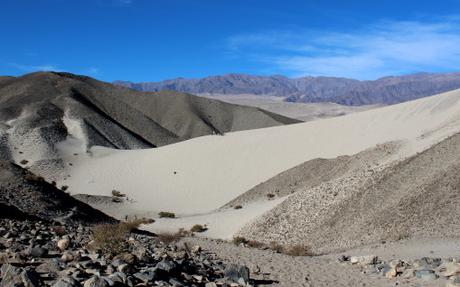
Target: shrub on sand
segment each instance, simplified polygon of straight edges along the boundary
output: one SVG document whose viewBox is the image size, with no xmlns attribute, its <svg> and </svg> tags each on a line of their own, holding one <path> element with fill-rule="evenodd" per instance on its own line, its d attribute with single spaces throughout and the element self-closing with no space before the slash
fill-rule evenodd
<svg viewBox="0 0 460 287">
<path fill-rule="evenodd" d="M 287 247 L 283 248 L 283 253 L 287 255 L 294 256 L 312 256 L 314 255 L 311 250 L 311 248 L 305 245 L 299 244 L 294 245 L 286 246 Z"/>
<path fill-rule="evenodd" d="M 125 197 L 126 195 L 117 190 L 112 190 L 112 196 L 115 197 Z"/>
<path fill-rule="evenodd" d="M 163 211 L 160 211 L 162 212 L 158 212 L 160 213 L 158 214 L 160 218 L 175 218 L 175 213 Z"/>
<path fill-rule="evenodd" d="M 192 232 L 196 232 L 200 233 L 205 231 L 209 229 L 208 228 L 202 225 L 198 224 L 194 225 L 190 230 Z"/>
</svg>

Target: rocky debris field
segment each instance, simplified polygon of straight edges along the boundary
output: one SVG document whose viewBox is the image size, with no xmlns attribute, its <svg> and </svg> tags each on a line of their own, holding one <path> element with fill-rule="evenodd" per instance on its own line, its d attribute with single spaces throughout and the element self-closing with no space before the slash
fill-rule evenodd
<svg viewBox="0 0 460 287">
<path fill-rule="evenodd" d="M 203 286 L 207 287 L 228 286 L 250 286 L 256 283 L 249 278 L 250 272 L 248 268 L 242 265 L 228 264 L 220 260 L 215 254 L 203 252 L 199 246 L 167 242 L 155 236 L 138 232 L 128 232 L 124 238 L 115 233 L 105 235 L 109 237 L 104 239 L 111 244 L 102 246 L 100 237 L 95 236 L 96 229 L 77 224 L 62 225 L 41 221 L 22 221 L 1 219 L 0 224 L 0 253 L 1 275 L 0 287 L 22 286 L 27 287 L 50 286 L 59 287 L 158 286 Z M 107 230 L 116 230 L 117 224 Z M 113 240 L 121 240 L 122 244 Z"/>
<path fill-rule="evenodd" d="M 439 278 L 448 280 L 445 286 L 448 287 L 453 287 L 460 286 L 460 258 L 445 258 L 447 259 L 426 257 L 408 261 L 399 260 L 399 259 L 386 262 L 373 255 L 359 256 L 344 256 L 338 258 L 339 262 L 352 264 L 360 268 L 362 273 L 377 276 L 383 276 L 387 278 L 398 278 L 404 281 L 408 281 L 414 277 L 422 280 L 423 281 L 433 281 L 439 279 Z"/>
</svg>

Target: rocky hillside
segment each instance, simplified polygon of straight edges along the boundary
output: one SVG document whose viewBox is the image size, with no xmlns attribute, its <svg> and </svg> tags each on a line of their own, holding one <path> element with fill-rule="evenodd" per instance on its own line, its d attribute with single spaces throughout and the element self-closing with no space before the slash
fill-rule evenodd
<svg viewBox="0 0 460 287">
<path fill-rule="evenodd" d="M 143 93 L 101 82 L 91 78 L 65 73 L 41 72 L 26 75 L 18 78 L 6 77 L 0 81 L 0 144 L 0 159 L 19 161 L 25 160 L 39 164 L 59 160 L 57 145 L 66 140 L 70 145 L 78 147 L 82 153 L 94 145 L 120 149 L 132 149 L 162 146 L 200 136 L 295 123 L 299 121 L 271 113 L 260 109 L 234 105 L 178 92 Z"/>
<path fill-rule="evenodd" d="M 123 81 L 118 81 L 114 84 L 125 86 L 135 90 L 146 91 L 172 90 L 197 94 L 246 94 L 279 96 L 290 102 L 332 102 L 346 105 L 393 104 L 403 102 L 460 88 L 460 73 L 432 74 L 424 73 L 410 75 L 386 77 L 372 81 L 360 81 L 351 79 L 330 77 L 305 77 L 292 79 L 281 76 L 255 76 L 240 74 L 232 74 L 220 76 L 215 76 L 199 79 L 187 79 L 181 78 L 157 82 L 134 83 Z"/>
<path fill-rule="evenodd" d="M 459 229 L 456 223 L 460 220 L 460 211 L 457 207 L 460 203 L 460 179 L 458 172 L 460 165 L 460 133 L 449 138 L 420 153 L 400 162 L 392 163 L 387 166 L 363 161 L 362 167 L 351 174 L 340 176 L 314 186 L 304 184 L 305 188 L 298 191 L 281 204 L 251 225 L 244 228 L 242 235 L 248 238 L 262 238 L 268 242 L 273 241 L 293 244 L 298 243 L 307 245 L 319 252 L 327 252 L 355 247 L 364 244 L 408 238 L 430 238 L 434 237 L 451 238 L 458 236 Z M 303 181 L 302 176 L 294 173 L 295 181 Z M 360 155 L 355 156 L 358 160 Z"/>
<path fill-rule="evenodd" d="M 0 218 L 25 219 L 32 219 L 53 220 L 61 222 L 82 222 L 86 223 L 107 222 L 114 222 L 115 220 L 101 212 L 92 208 L 88 205 L 77 200 L 55 186 L 46 182 L 41 178 L 22 168 L 10 162 L 0 161 Z M 61 189 L 66 189 L 66 187 L 61 187 Z"/>
</svg>

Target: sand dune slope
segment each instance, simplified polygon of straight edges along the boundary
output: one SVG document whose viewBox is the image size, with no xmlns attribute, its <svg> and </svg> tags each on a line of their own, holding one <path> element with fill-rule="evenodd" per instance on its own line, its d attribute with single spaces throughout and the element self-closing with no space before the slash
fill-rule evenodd
<svg viewBox="0 0 460 287">
<path fill-rule="evenodd" d="M 241 233 L 245 236 L 270 241 L 307 244 L 322 252 L 353 247 L 383 240 L 396 240 L 404 238 L 439 238 L 458 237 L 460 217 L 460 177 L 458 173 L 460 166 L 460 134 L 457 134 L 422 152 L 398 163 L 394 163 L 382 170 L 374 169 L 351 184 L 346 182 L 347 178 L 324 183 L 314 188 L 306 189 L 294 195 L 250 225 L 244 228 Z"/>
<path fill-rule="evenodd" d="M 255 186 L 286 170 L 309 160 L 317 158 L 332 158 L 342 155 L 352 155 L 381 143 L 399 141 L 403 143 L 401 148 L 395 157 L 406 157 L 423 150 L 460 130 L 460 90 L 451 92 L 415 101 L 330 119 L 278 127 L 231 133 L 221 136 L 207 136 L 155 149 L 124 151 L 96 148 L 92 149 L 92 156 L 86 159 L 75 160 L 68 170 L 70 177 L 66 181 L 72 193 L 83 193 L 108 195 L 112 189 L 118 189 L 127 194 L 135 201 L 133 208 L 139 211 L 150 211 L 169 210 L 182 215 L 205 213 L 218 208 Z"/>
<path fill-rule="evenodd" d="M 255 108 L 239 106 L 176 92 L 142 93 L 119 87 L 87 77 L 64 73 L 41 72 L 29 74 L 18 78 L 1 78 L 0 86 L 0 158 L 12 160 L 19 162 L 26 158 L 35 171 L 43 171 L 51 162 L 54 167 L 62 167 L 62 162 L 56 150 L 56 145 L 68 138 L 74 146 L 79 148 L 78 153 L 85 153 L 91 146 L 103 146 L 118 149 L 132 149 L 156 147 L 178 142 L 199 136 L 294 123 L 298 121 Z"/>
</svg>

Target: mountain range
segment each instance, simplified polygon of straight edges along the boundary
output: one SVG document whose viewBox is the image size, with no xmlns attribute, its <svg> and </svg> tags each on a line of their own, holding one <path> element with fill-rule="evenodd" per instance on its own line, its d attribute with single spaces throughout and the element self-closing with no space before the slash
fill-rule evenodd
<svg viewBox="0 0 460 287">
<path fill-rule="evenodd" d="M 124 81 L 115 81 L 114 84 L 141 91 L 152 91 L 171 90 L 196 94 L 232 95 L 239 94 L 265 95 L 281 97 L 288 102 L 312 103 L 321 102 L 329 102 L 353 106 L 376 104 L 395 104 L 460 88 L 460 73 L 418 73 L 401 76 L 389 76 L 374 80 L 363 81 L 352 79 L 332 77 L 313 77 L 289 78 L 282 76 L 255 76 L 243 74 L 231 74 L 214 76 L 198 79 L 190 79 L 180 78 L 156 82 L 146 82 L 136 83 Z"/>
</svg>

